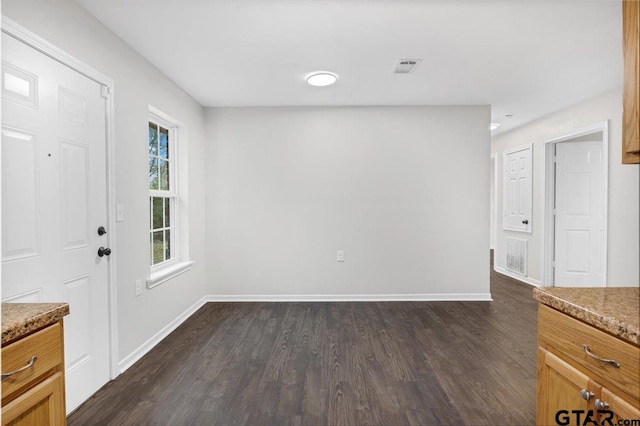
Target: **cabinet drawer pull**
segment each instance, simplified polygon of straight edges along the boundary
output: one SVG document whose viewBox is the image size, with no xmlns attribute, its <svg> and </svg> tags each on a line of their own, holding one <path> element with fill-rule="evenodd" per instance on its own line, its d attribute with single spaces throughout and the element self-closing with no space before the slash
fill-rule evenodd
<svg viewBox="0 0 640 426">
<path fill-rule="evenodd" d="M 612 359 L 607 359 L 601 358 L 597 356 L 591 352 L 589 347 L 587 344 L 583 344 L 582 347 L 585 353 L 589 356 L 599 361 L 607 363 L 611 365 L 616 368 L 620 368 L 620 364 L 616 361 Z"/>
<path fill-rule="evenodd" d="M 7 373 L 2 373 L 1 375 L 1 379 L 3 380 L 32 367 L 38 359 L 37 356 L 32 356 L 28 363 L 23 367 L 11 372 Z"/>
<path fill-rule="evenodd" d="M 609 408 L 609 404 L 606 402 L 599 399 L 596 399 L 595 402 L 595 406 L 597 410 L 605 410 Z"/>
<path fill-rule="evenodd" d="M 586 401 L 587 401 L 594 396 L 594 393 L 589 391 L 585 389 L 581 389 L 580 393 L 582 398 Z"/>
</svg>

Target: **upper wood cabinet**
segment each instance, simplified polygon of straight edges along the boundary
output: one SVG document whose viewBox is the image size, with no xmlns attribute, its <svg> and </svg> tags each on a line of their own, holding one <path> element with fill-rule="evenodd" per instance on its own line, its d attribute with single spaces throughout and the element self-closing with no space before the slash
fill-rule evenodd
<svg viewBox="0 0 640 426">
<path fill-rule="evenodd" d="M 622 152 L 622 163 L 629 164 L 640 164 L 640 0 L 625 0 L 622 2 L 623 18 L 624 77 L 623 94 L 623 119 Z"/>
</svg>

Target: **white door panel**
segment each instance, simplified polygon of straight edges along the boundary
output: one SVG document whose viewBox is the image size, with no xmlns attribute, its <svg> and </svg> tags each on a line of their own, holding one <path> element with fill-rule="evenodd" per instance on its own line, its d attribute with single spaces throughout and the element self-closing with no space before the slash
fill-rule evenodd
<svg viewBox="0 0 640 426">
<path fill-rule="evenodd" d="M 2 196 L 3 206 L 16 206 L 16 208 L 8 209 L 3 209 L 2 260 L 14 260 L 31 257 L 39 256 L 40 250 L 39 202 L 38 155 L 38 146 L 37 135 L 23 130 L 2 126 L 2 166 L 3 174 L 14 176 L 19 185 L 11 185 L 8 180 L 2 179 Z"/>
<path fill-rule="evenodd" d="M 602 142 L 567 142 L 556 144 L 555 255 L 555 286 L 569 286 L 590 287 L 602 285 L 602 259 L 604 219 Z"/>
<path fill-rule="evenodd" d="M 37 294 L 42 302 L 66 301 L 70 306 L 70 315 L 64 318 L 67 410 L 73 409 L 109 380 L 108 280 L 107 257 L 97 257 L 99 246 L 108 246 L 107 235 L 98 237 L 97 228 L 106 225 L 106 153 L 105 100 L 101 95 L 100 85 L 10 36 L 2 35 L 2 201 L 3 209 L 2 232 L 2 293 L 5 300 L 24 301 L 23 295 Z"/>
</svg>

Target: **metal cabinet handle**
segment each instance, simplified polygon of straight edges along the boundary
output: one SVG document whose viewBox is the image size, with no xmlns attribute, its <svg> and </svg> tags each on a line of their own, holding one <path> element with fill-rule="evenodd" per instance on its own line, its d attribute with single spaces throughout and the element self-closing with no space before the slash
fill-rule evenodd
<svg viewBox="0 0 640 426">
<path fill-rule="evenodd" d="M 587 344 L 583 344 L 582 347 L 585 353 L 589 356 L 599 361 L 607 363 L 611 365 L 616 368 L 620 368 L 620 364 L 616 361 L 612 359 L 607 359 L 601 358 L 597 356 L 591 352 L 589 347 Z"/>
<path fill-rule="evenodd" d="M 609 404 L 599 399 L 595 399 L 595 406 L 597 410 L 605 410 L 609 408 Z"/>
<path fill-rule="evenodd" d="M 32 356 L 28 363 L 23 367 L 11 372 L 7 373 L 2 373 L 1 375 L 1 379 L 3 380 L 32 367 L 38 359 L 37 356 Z"/>
<path fill-rule="evenodd" d="M 594 395 L 594 393 L 589 391 L 585 389 L 581 389 L 580 393 L 582 398 L 586 401 L 589 401 Z"/>
<path fill-rule="evenodd" d="M 522 224 L 528 225 L 529 222 L 528 219 L 524 219 L 526 220 L 522 220 Z"/>
</svg>

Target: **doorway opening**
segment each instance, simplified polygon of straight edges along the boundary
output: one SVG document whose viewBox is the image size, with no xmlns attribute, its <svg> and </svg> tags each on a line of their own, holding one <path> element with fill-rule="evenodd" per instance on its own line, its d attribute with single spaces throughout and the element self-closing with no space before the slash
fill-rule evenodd
<svg viewBox="0 0 640 426">
<path fill-rule="evenodd" d="M 608 155 L 608 123 L 604 121 L 575 131 L 560 137 L 545 141 L 545 177 L 543 204 L 542 285 L 548 287 L 554 286 L 583 287 L 595 287 L 606 286 L 607 268 Z"/>
</svg>

